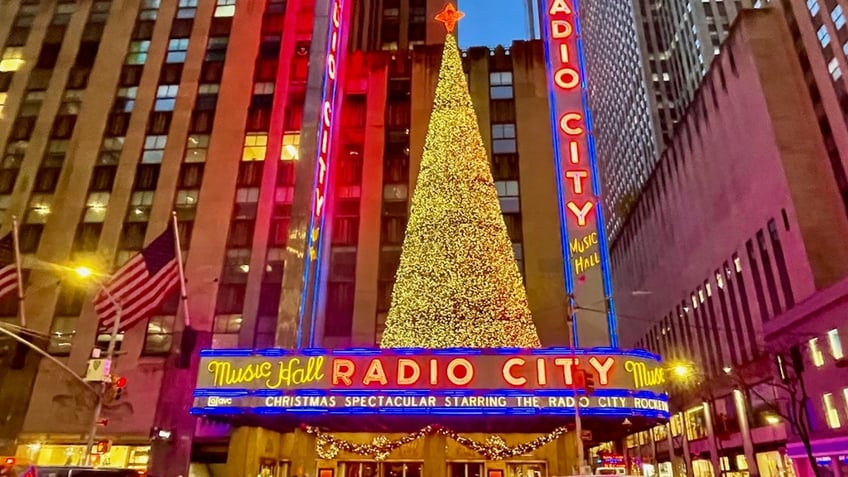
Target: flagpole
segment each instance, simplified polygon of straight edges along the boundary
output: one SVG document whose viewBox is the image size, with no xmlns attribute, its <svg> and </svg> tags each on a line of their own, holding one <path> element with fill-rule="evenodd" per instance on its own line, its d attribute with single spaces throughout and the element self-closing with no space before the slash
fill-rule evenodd
<svg viewBox="0 0 848 477">
<path fill-rule="evenodd" d="M 19 303 L 19 310 L 21 327 L 26 328 L 27 324 L 26 319 L 24 301 L 24 294 L 21 263 L 19 242 L 18 235 L 19 229 L 16 216 L 12 216 L 13 226 L 13 241 L 16 267 L 17 281 L 17 292 Z"/>
<path fill-rule="evenodd" d="M 178 228 L 177 215 L 175 211 L 172 211 L 172 220 L 175 244 L 180 286 L 180 303 L 182 307 L 185 328 L 189 328 L 191 325 L 189 310 L 187 301 L 186 280 L 185 282 L 184 267 Z"/>
</svg>

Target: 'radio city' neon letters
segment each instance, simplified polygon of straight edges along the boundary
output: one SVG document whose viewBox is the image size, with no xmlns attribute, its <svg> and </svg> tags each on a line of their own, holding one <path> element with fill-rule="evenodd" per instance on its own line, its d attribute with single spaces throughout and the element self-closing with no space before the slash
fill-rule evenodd
<svg viewBox="0 0 848 477">
<path fill-rule="evenodd" d="M 319 136 L 319 145 L 317 175 L 314 191 L 314 219 L 320 219 L 323 213 L 327 187 L 327 178 L 330 148 L 331 127 L 333 123 L 334 109 L 333 99 L 337 73 L 337 59 L 339 52 L 341 17 L 341 9 L 340 0 L 334 0 L 331 18 L 330 36 L 325 67 L 325 98 L 322 108 L 322 118 Z M 320 220 L 313 228 L 313 236 L 317 237 L 320 232 Z M 310 252 L 311 258 L 315 260 L 317 251 L 313 242 Z M 326 92 L 332 93 L 327 96 Z"/>
</svg>

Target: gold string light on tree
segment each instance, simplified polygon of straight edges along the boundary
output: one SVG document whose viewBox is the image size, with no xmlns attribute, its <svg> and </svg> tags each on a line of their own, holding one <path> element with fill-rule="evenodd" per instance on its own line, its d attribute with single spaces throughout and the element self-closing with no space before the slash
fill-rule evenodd
<svg viewBox="0 0 848 477">
<path fill-rule="evenodd" d="M 500 347 L 539 347 L 540 343 L 527 302 L 526 293 L 500 207 L 499 200 L 467 84 L 456 39 L 451 32 L 463 14 L 449 4 L 436 18 L 444 23 L 448 31 L 418 179 L 411 201 L 411 209 L 385 329 L 381 343 L 384 348 L 413 347 L 436 348 L 459 347 L 489 348 Z"/>
<path fill-rule="evenodd" d="M 438 425 L 429 425 L 416 432 L 411 433 L 394 440 L 382 435 L 374 438 L 370 444 L 362 444 L 336 438 L 332 434 L 321 431 L 318 427 L 302 425 L 303 429 L 310 434 L 316 436 L 316 450 L 319 457 L 323 459 L 335 459 L 340 452 L 345 452 L 371 458 L 382 462 L 395 450 L 405 445 L 430 435 L 442 435 L 453 440 L 467 448 L 490 460 L 501 460 L 521 456 L 534 451 L 552 442 L 567 432 L 566 427 L 560 427 L 547 434 L 524 443 L 513 446 L 508 446 L 501 437 L 494 435 L 490 436 L 482 443 L 460 435 L 451 429 Z"/>
</svg>

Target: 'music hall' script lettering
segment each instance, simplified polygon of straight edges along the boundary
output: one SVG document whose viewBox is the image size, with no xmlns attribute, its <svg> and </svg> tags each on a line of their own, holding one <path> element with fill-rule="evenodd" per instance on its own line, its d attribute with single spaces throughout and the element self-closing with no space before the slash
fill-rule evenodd
<svg viewBox="0 0 848 477">
<path fill-rule="evenodd" d="M 233 366 L 231 362 L 214 360 L 208 363 L 207 369 L 213 376 L 214 386 L 221 386 L 237 384 L 246 384 L 258 381 L 264 381 L 265 387 L 269 389 L 278 389 L 289 386 L 321 381 L 324 376 L 322 371 L 324 356 L 305 358 L 305 364 L 300 358 L 278 361 L 276 373 L 274 373 L 272 362 L 251 363 L 240 366 Z"/>
</svg>

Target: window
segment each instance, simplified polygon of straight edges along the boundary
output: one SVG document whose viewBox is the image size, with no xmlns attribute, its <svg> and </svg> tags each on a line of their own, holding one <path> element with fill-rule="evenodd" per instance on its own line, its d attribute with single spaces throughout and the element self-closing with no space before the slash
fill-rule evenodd
<svg viewBox="0 0 848 477">
<path fill-rule="evenodd" d="M 45 154 L 42 166 L 47 167 L 55 167 L 60 166 L 63 164 L 69 141 L 65 140 L 52 140 L 48 142 L 46 154 Z"/>
<path fill-rule="evenodd" d="M 825 416 L 828 426 L 832 429 L 836 429 L 841 427 L 841 421 L 840 423 L 839 413 L 833 402 L 833 397 L 832 393 L 825 393 L 823 396 L 823 402 L 824 406 Z"/>
<path fill-rule="evenodd" d="M 259 198 L 259 187 L 241 187 L 236 190 L 235 209 L 233 215 L 234 219 L 255 219 L 258 200 Z"/>
<path fill-rule="evenodd" d="M 289 133 L 284 135 L 282 144 L 281 155 L 281 160 L 287 161 L 298 160 L 299 148 L 300 134 L 293 134 Z"/>
<path fill-rule="evenodd" d="M 84 90 L 69 89 L 65 91 L 63 99 L 58 112 L 58 115 L 78 115 L 80 110 Z"/>
<path fill-rule="evenodd" d="M 164 154 L 164 150 L 167 140 L 167 135 L 150 135 L 145 138 L 143 154 L 141 161 L 144 164 L 158 164 L 162 162 Z"/>
<path fill-rule="evenodd" d="M 110 197 L 110 192 L 90 192 L 86 203 L 86 207 L 83 218 L 83 222 L 90 223 L 101 223 L 104 221 L 106 212 Z"/>
<path fill-rule="evenodd" d="M 844 358 L 844 354 L 841 342 L 839 335 L 839 331 L 837 329 L 833 329 L 827 332 L 827 336 L 830 352 L 834 359 L 839 360 Z"/>
<path fill-rule="evenodd" d="M 142 65 L 146 62 L 148 50 L 150 46 L 150 40 L 144 40 L 142 41 L 134 41 L 130 43 L 129 52 L 125 60 L 125 64 L 130 65 Z"/>
<path fill-rule="evenodd" d="M 188 136 L 184 162 L 189 163 L 200 163 L 205 162 L 209 141 L 209 135 L 200 135 L 197 134 Z"/>
<path fill-rule="evenodd" d="M 809 10 L 811 16 L 815 16 L 819 11 L 819 4 L 818 0 L 807 0 L 807 10 Z"/>
<path fill-rule="evenodd" d="M 274 82 L 259 82 L 254 84 L 253 93 L 255 95 L 273 95 L 275 87 Z"/>
<path fill-rule="evenodd" d="M 495 185 L 498 195 L 502 213 L 516 213 L 520 212 L 519 192 L 519 185 L 517 180 L 509 180 L 507 181 L 496 181 Z"/>
<path fill-rule="evenodd" d="M 817 31 L 817 36 L 823 49 L 825 47 L 830 43 L 830 37 L 826 26 L 822 25 Z"/>
<path fill-rule="evenodd" d="M 35 224 L 45 224 L 51 212 L 53 196 L 50 194 L 32 194 L 26 214 L 26 223 Z"/>
<path fill-rule="evenodd" d="M 172 346 L 173 342 L 175 315 L 165 315 L 163 316 L 153 316 L 149 319 L 147 328 L 143 354 L 148 355 L 155 355 L 168 354 Z"/>
<path fill-rule="evenodd" d="M 818 344 L 818 338 L 813 338 L 808 341 L 809 352 L 811 360 L 815 367 L 819 367 L 823 366 L 824 362 L 823 355 L 820 350 Z"/>
<path fill-rule="evenodd" d="M 230 17 L 234 16 L 235 10 L 235 0 L 217 0 L 216 8 L 214 13 L 214 17 Z"/>
<path fill-rule="evenodd" d="M 843 388 L 842 392 L 844 401 L 845 401 L 846 414 L 848 414 L 848 387 L 844 388 Z"/>
<path fill-rule="evenodd" d="M 843 9 L 841 5 L 837 5 L 831 12 L 831 17 L 834 23 L 835 28 L 838 30 L 842 28 L 845 25 L 846 21 L 844 14 Z"/>
<path fill-rule="evenodd" d="M 179 7 L 177 12 L 176 17 L 181 19 L 186 18 L 194 18 L 196 12 L 197 4 L 197 0 L 179 0 Z"/>
<path fill-rule="evenodd" d="M 139 191 L 137 192 L 133 192 L 130 199 L 130 205 L 128 209 L 126 221 L 129 222 L 146 222 L 149 220 L 150 210 L 152 205 L 154 192 L 152 191 Z"/>
<path fill-rule="evenodd" d="M 140 13 L 138 18 L 141 20 L 156 20 L 158 11 L 160 4 L 160 0 L 143 0 Z"/>
<path fill-rule="evenodd" d="M 76 10 L 76 5 L 72 4 L 61 4 L 56 7 L 51 23 L 53 25 L 67 25 L 70 21 L 71 16 Z"/>
<path fill-rule="evenodd" d="M 839 79 L 842 75 L 840 66 L 839 66 L 837 58 L 833 58 L 828 64 L 828 70 L 834 80 Z"/>
<path fill-rule="evenodd" d="M 132 112 L 137 94 L 138 87 L 126 87 L 118 89 L 114 104 L 114 111 L 121 112 Z"/>
<path fill-rule="evenodd" d="M 250 133 L 245 136 L 242 161 L 260 161 L 264 160 L 267 149 L 267 141 L 268 139 L 267 134 L 257 133 Z"/>
<path fill-rule="evenodd" d="M 224 283 L 246 283 L 249 270 L 250 254 L 250 249 L 235 248 L 237 249 L 227 249 L 222 281 Z"/>
<path fill-rule="evenodd" d="M 207 44 L 207 50 L 205 60 L 210 62 L 219 61 L 224 61 L 228 44 L 228 37 L 210 37 Z"/>
<path fill-rule="evenodd" d="M 214 111 L 217 105 L 219 88 L 219 84 L 215 83 L 199 84 L 198 92 L 194 108 L 195 112 L 202 111 Z"/>
<path fill-rule="evenodd" d="M 123 137 L 105 137 L 103 142 L 98 160 L 98 165 L 117 165 L 121 154 L 125 138 Z"/>
<path fill-rule="evenodd" d="M 13 72 L 18 70 L 24 64 L 23 47 L 8 47 L 3 51 L 3 55 L 0 58 L 0 72 Z"/>
<path fill-rule="evenodd" d="M 408 197 L 408 186 L 405 184 L 385 184 L 384 187 L 383 199 L 389 201 L 405 201 Z"/>
<path fill-rule="evenodd" d="M 169 40 L 168 49 L 166 59 L 166 63 L 181 63 L 185 62 L 189 42 L 189 38 L 174 38 Z"/>
<path fill-rule="evenodd" d="M 378 474 L 378 462 L 339 462 L 339 477 L 376 477 Z M 398 476 L 391 476 L 394 477 L 400 477 Z"/>
<path fill-rule="evenodd" d="M 173 111 L 175 106 L 176 97 L 180 86 L 175 84 L 173 85 L 161 85 L 158 87 L 154 109 L 156 111 Z"/>
<path fill-rule="evenodd" d="M 516 262 L 519 271 L 523 276 L 524 272 L 524 266 L 523 247 L 521 243 L 513 243 L 512 245 Z"/>
<path fill-rule="evenodd" d="M 491 99 L 509 99 L 513 98 L 513 79 L 512 72 L 492 72 L 490 75 L 490 95 Z"/>
<path fill-rule="evenodd" d="M 242 319 L 242 315 L 238 314 L 227 314 L 225 315 L 215 315 L 214 320 L 212 344 L 212 348 L 232 348 L 237 346 L 238 342 L 238 334 L 241 327 Z"/>
<path fill-rule="evenodd" d="M 175 200 L 175 210 L 178 220 L 193 220 L 199 196 L 199 190 L 197 189 L 178 190 Z"/>
<path fill-rule="evenodd" d="M 516 153 L 515 125 L 513 124 L 492 124 L 492 154 Z"/>
</svg>

